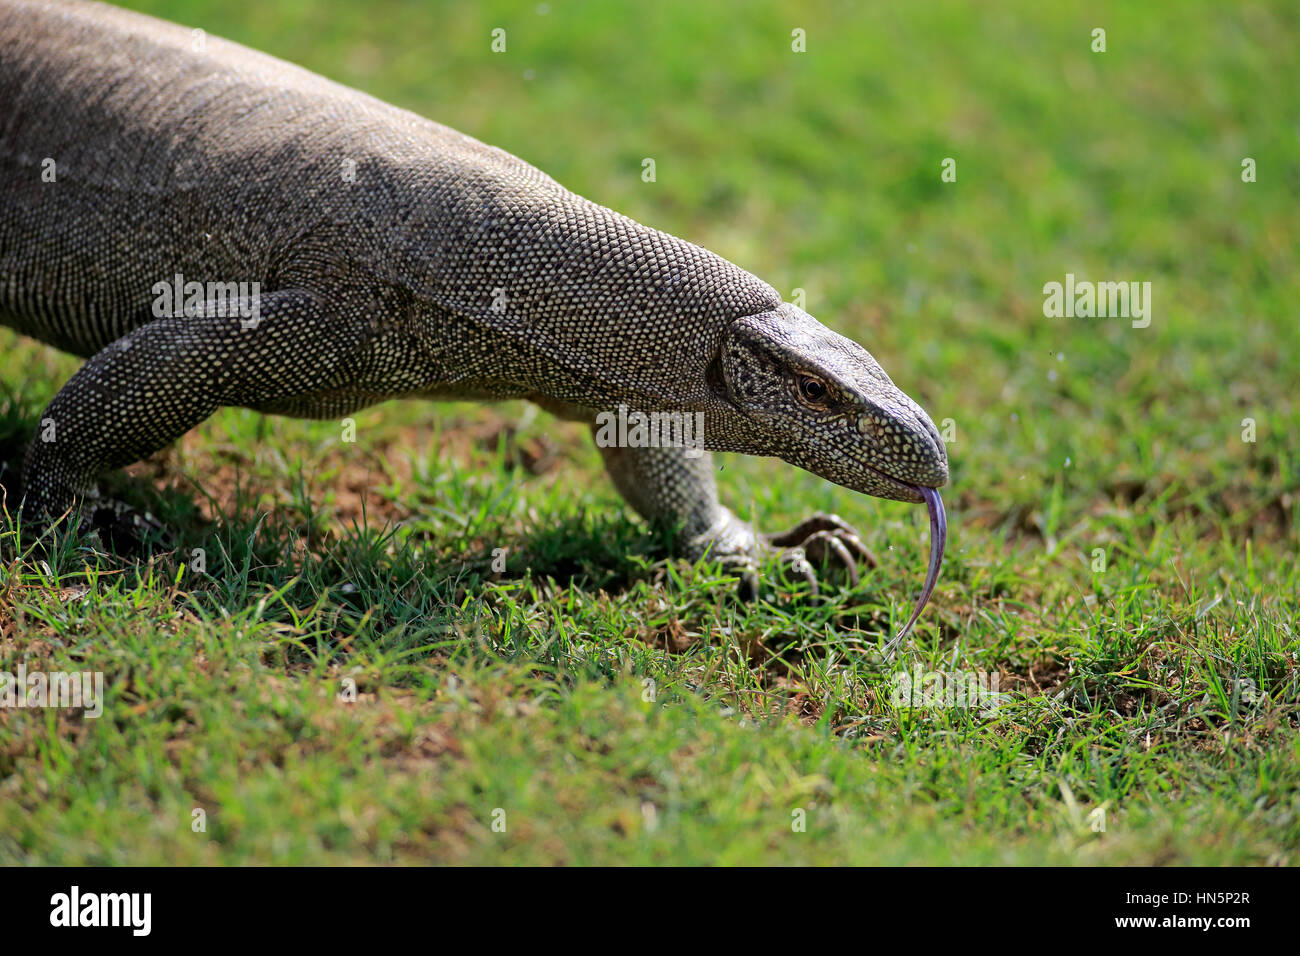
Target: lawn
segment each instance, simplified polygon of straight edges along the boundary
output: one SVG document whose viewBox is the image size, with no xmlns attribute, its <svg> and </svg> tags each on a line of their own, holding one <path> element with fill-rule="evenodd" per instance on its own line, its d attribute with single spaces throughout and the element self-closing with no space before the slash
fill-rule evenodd
<svg viewBox="0 0 1300 956">
<path fill-rule="evenodd" d="M 922 582 L 928 546 L 924 508 L 862 497 L 776 460 L 720 456 L 723 501 L 770 531 L 824 509 L 855 523 L 881 560 L 854 588 L 827 569 L 819 602 L 771 562 L 761 600 L 742 605 L 726 568 L 675 561 L 618 499 L 585 430 L 524 405 L 389 403 L 355 415 L 355 442 L 339 422 L 305 422 L 225 409 L 172 448 L 109 482 L 174 533 L 180 547 L 136 561 L 73 536 L 40 561 L 6 531 L 0 545 L 0 671 L 102 671 L 104 714 L 0 707 L 0 864 L 427 863 L 1292 864 L 1300 854 L 1300 494 L 1296 472 L 1300 426 L 1300 8 L 1291 2 L 788 4 L 662 2 L 631 4 L 130 0 L 133 7 L 265 50 L 518 154 L 582 195 L 710 248 L 764 278 L 835 330 L 860 341 L 950 436 L 949 550 L 936 594 L 897 663 L 875 653 L 906 616 Z M 0 446 L 12 460 L 76 360 L 0 330 Z M 1045 316 L 1043 286 L 1066 278 L 1151 283 L 1151 320 Z M 895 694 L 898 672 L 986 674 L 997 706 L 910 706 Z"/>
</svg>

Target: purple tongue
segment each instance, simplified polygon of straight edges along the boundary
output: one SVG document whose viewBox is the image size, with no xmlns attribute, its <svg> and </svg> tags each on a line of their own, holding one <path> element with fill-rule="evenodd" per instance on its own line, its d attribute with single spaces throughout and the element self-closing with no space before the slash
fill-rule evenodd
<svg viewBox="0 0 1300 956">
<path fill-rule="evenodd" d="M 923 590 L 909 619 L 903 628 L 884 648 L 885 656 L 891 655 L 899 643 L 909 634 L 929 599 L 937 582 L 946 542 L 946 515 L 942 501 L 937 490 L 920 486 L 915 486 L 925 500 L 929 512 L 931 545 L 929 567 Z"/>
</svg>

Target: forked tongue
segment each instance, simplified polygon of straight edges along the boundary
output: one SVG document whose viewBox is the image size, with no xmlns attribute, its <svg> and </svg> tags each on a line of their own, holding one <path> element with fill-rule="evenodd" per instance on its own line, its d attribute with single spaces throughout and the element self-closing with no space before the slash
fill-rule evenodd
<svg viewBox="0 0 1300 956">
<path fill-rule="evenodd" d="M 908 621 L 898 634 L 884 647 L 885 656 L 892 655 L 895 649 L 905 637 L 909 634 L 927 603 L 937 582 L 945 547 L 947 534 L 946 515 L 940 495 L 936 489 L 919 486 L 915 486 L 925 500 L 928 508 L 930 521 L 930 556 L 928 572 L 922 592 Z"/>
</svg>

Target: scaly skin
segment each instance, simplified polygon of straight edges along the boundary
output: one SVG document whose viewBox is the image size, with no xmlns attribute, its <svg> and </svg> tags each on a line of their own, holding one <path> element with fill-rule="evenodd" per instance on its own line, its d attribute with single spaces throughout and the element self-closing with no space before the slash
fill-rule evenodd
<svg viewBox="0 0 1300 956">
<path fill-rule="evenodd" d="M 0 322 L 87 359 L 41 416 L 52 440 L 34 440 L 26 467 L 24 513 L 39 520 L 75 506 L 105 471 L 138 460 L 178 438 L 224 405 L 304 417 L 333 418 L 393 397 L 531 399 L 567 417 L 589 421 L 614 408 L 703 414 L 703 448 L 778 457 L 859 492 L 911 501 L 948 478 L 945 448 L 928 416 L 894 385 L 867 351 L 788 303 L 764 282 L 708 251 L 591 203 L 504 151 L 265 55 L 210 37 L 199 50 L 191 30 L 98 3 L 0 1 Z M 678 550 L 692 559 L 709 552 L 751 566 L 765 540 L 718 502 L 711 457 L 679 448 L 605 448 L 607 470 L 629 504 L 650 521 L 678 527 Z M 207 300 L 190 315 L 155 314 L 156 285 L 180 274 L 189 282 L 260 283 L 259 318 L 250 324 Z M 821 515 L 796 534 L 770 540 L 849 560 L 868 552 L 842 521 Z"/>
</svg>

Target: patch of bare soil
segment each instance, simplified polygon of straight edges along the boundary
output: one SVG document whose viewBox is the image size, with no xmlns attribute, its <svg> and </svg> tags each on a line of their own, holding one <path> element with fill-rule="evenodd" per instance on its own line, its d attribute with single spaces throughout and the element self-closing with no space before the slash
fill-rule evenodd
<svg viewBox="0 0 1300 956">
<path fill-rule="evenodd" d="M 383 444 L 348 444 L 278 447 L 277 457 L 305 462 L 303 476 L 309 494 L 315 499 L 324 488 L 313 487 L 313 475 L 328 475 L 329 523 L 337 528 L 365 522 L 372 526 L 394 523 L 411 516 L 410 506 L 376 491 L 384 485 L 408 483 L 412 477 L 414 459 L 428 448 L 429 434 L 416 426 L 385 427 Z M 125 469 L 132 479 L 150 484 L 160 493 L 180 493 L 194 502 L 200 519 L 212 523 L 251 507 L 269 511 L 289 499 L 296 474 L 281 474 L 270 483 L 252 467 L 255 449 L 215 446 L 199 432 L 190 432 L 177 444 Z M 441 433 L 437 457 L 474 467 L 486 466 L 503 441 L 505 467 L 520 468 L 534 475 L 546 475 L 558 466 L 570 442 L 543 435 L 522 435 L 513 423 L 488 409 L 482 419 L 463 423 L 463 427 L 446 427 Z"/>
</svg>

